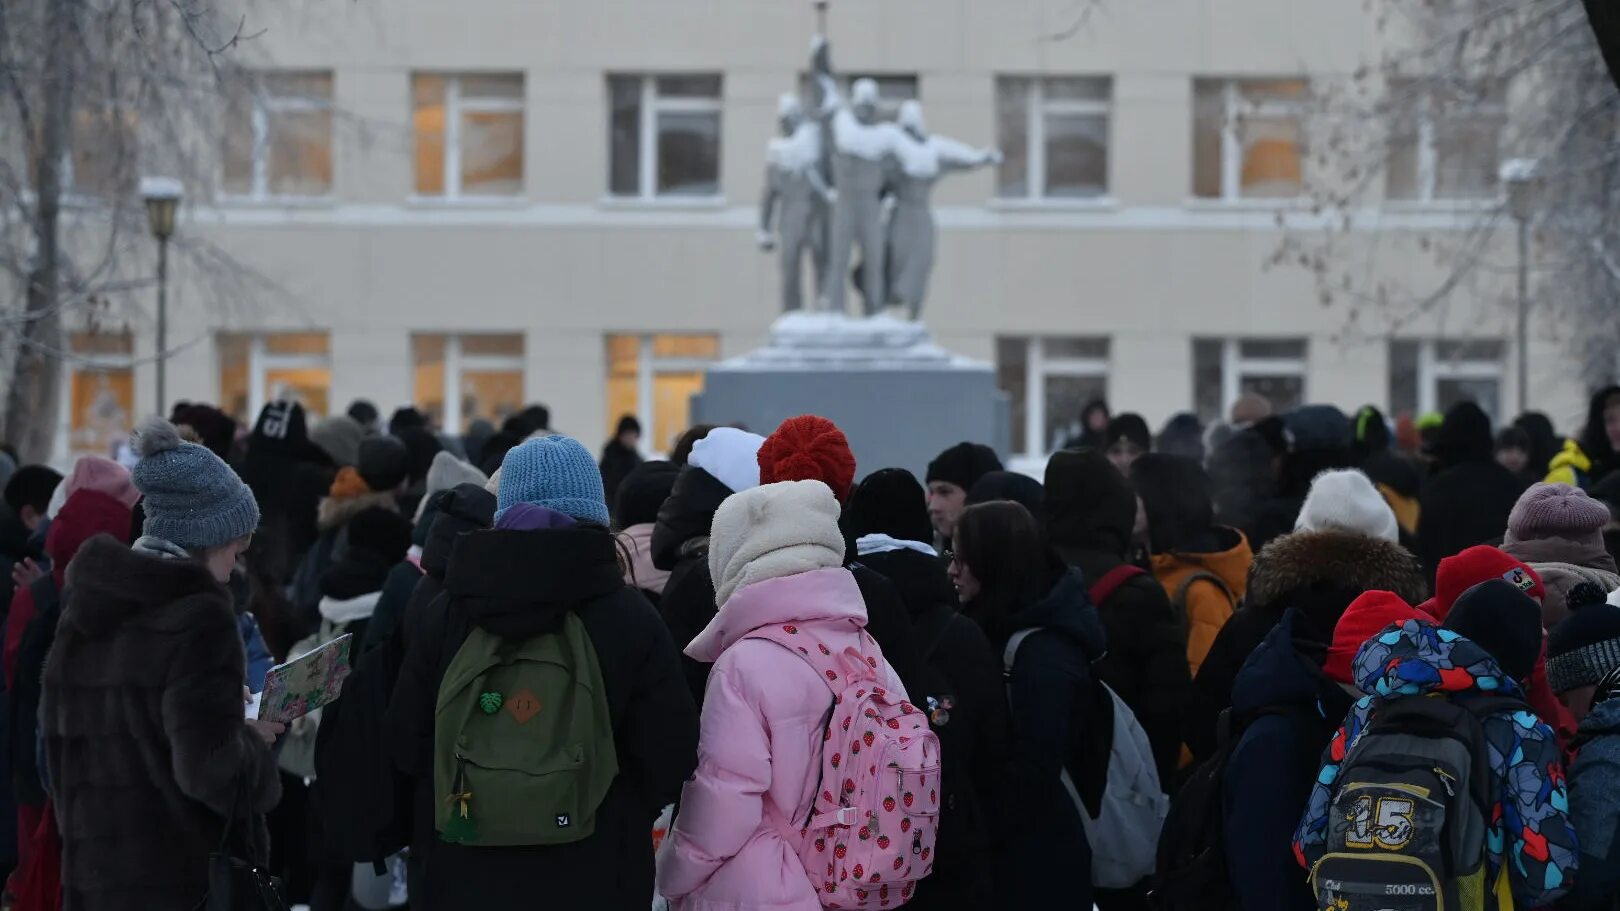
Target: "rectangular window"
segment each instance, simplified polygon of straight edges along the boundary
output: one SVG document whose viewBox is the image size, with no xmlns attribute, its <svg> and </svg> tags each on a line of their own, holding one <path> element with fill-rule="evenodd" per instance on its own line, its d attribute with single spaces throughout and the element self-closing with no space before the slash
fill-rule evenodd
<svg viewBox="0 0 1620 911">
<path fill-rule="evenodd" d="M 688 74 L 684 75 L 616 75 L 608 76 L 610 161 L 609 166 L 609 191 L 612 196 L 640 198 L 669 197 L 718 197 L 721 125 L 721 77 L 716 74 Z"/>
<path fill-rule="evenodd" d="M 227 104 L 223 183 L 225 194 L 248 198 L 324 197 L 331 193 L 333 169 L 333 78 L 331 72 L 276 72 L 259 74 L 230 93 Z"/>
<path fill-rule="evenodd" d="M 1500 339 L 1434 340 L 1395 339 L 1390 341 L 1389 358 L 1390 410 L 1392 415 L 1420 415 L 1432 412 L 1443 413 L 1452 406 L 1464 401 L 1476 402 L 1495 424 L 1502 416 L 1502 379 L 1507 345 Z"/>
<path fill-rule="evenodd" d="M 997 82 L 998 138 L 1004 159 L 999 169 L 998 196 L 1005 199 L 1082 198 L 1106 195 L 1108 182 L 1108 153 L 1111 80 L 1104 78 L 1046 78 L 1000 77 Z"/>
<path fill-rule="evenodd" d="M 84 331 L 71 333 L 69 340 L 71 356 L 70 367 L 68 416 L 69 448 L 74 455 L 90 454 L 111 457 L 118 444 L 124 441 L 133 423 L 134 408 L 133 335 L 127 330 L 119 332 Z"/>
<path fill-rule="evenodd" d="M 464 335 L 418 334 L 412 335 L 413 400 L 436 425 L 454 433 L 462 433 L 473 420 L 486 419 L 499 427 L 505 419 L 523 409 L 524 366 L 524 337 L 521 333 Z"/>
<path fill-rule="evenodd" d="M 221 408 L 249 427 L 267 402 L 279 400 L 293 401 L 302 405 L 312 420 L 329 415 L 331 376 L 329 334 L 324 331 L 273 333 L 220 333 L 217 338 Z"/>
<path fill-rule="evenodd" d="M 520 73 L 497 73 L 452 75 L 417 73 L 412 76 L 413 119 L 415 136 L 415 193 L 424 198 L 515 197 L 523 192 L 525 103 L 524 76 Z"/>
<path fill-rule="evenodd" d="M 1479 93 L 1431 89 L 1412 80 L 1395 80 L 1390 83 L 1389 104 L 1393 115 L 1386 168 L 1386 199 L 1425 202 L 1444 200 L 1495 199 L 1499 193 L 1498 171 L 1501 157 L 1501 144 L 1507 121 L 1505 97 L 1500 89 Z"/>
<path fill-rule="evenodd" d="M 137 117 L 134 111 L 108 107 L 100 110 L 82 108 L 75 111 L 70 123 L 71 152 L 65 156 L 60 174 L 65 195 L 78 199 L 114 199 L 127 195 L 135 186 L 138 158 Z"/>
<path fill-rule="evenodd" d="M 1308 343 L 1302 338 L 1283 338 L 1213 339 L 1193 339 L 1193 402 L 1199 418 L 1207 424 L 1225 420 L 1229 409 L 1241 395 L 1253 393 L 1264 397 L 1272 404 L 1274 412 L 1280 413 L 1305 403 Z"/>
<path fill-rule="evenodd" d="M 646 443 L 653 450 L 667 451 L 690 424 L 690 397 L 702 391 L 705 368 L 719 358 L 718 336 L 711 334 L 682 335 L 660 334 L 656 335 L 610 335 L 606 337 L 608 372 L 604 438 L 611 435 L 622 415 L 633 415 L 640 421 Z"/>
<path fill-rule="evenodd" d="M 1194 81 L 1194 156 L 1193 190 L 1195 197 L 1225 200 L 1252 199 L 1291 199 L 1304 193 L 1303 168 L 1306 153 L 1305 118 L 1309 95 L 1309 83 L 1298 79 L 1269 79 L 1213 80 L 1200 79 Z"/>
<path fill-rule="evenodd" d="M 1088 402 L 1107 399 L 1110 343 L 1105 337 L 1005 337 L 997 339 L 997 361 L 998 385 L 1011 399 L 1011 429 L 1014 448 L 1023 456 L 1044 456 L 1061 448 L 1082 433 L 1081 414 Z"/>
</svg>

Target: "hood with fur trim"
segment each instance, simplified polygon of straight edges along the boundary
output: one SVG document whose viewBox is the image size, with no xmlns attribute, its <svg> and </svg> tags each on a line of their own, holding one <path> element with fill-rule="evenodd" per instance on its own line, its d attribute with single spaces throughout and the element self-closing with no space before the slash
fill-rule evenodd
<svg viewBox="0 0 1620 911">
<path fill-rule="evenodd" d="M 380 507 L 398 512 L 398 502 L 391 492 L 368 492 L 349 497 L 343 498 L 329 496 L 319 503 L 317 518 L 318 527 L 321 532 L 327 532 L 345 525 L 358 514 L 371 507 Z"/>
<path fill-rule="evenodd" d="M 1279 537 L 1263 548 L 1254 558 L 1250 574 L 1247 598 L 1250 604 L 1268 604 L 1299 590 L 1321 586 L 1330 586 L 1358 592 L 1373 590 L 1391 591 L 1410 603 L 1418 603 L 1429 597 L 1426 577 L 1415 556 L 1400 545 L 1362 535 L 1333 531 L 1297 532 Z"/>
</svg>

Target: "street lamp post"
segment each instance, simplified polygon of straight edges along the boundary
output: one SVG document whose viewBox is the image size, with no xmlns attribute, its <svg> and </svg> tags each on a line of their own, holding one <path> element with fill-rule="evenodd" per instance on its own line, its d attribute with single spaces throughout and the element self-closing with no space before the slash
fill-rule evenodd
<svg viewBox="0 0 1620 911">
<path fill-rule="evenodd" d="M 1518 412 L 1522 414 L 1529 409 L 1529 293 L 1528 271 L 1530 227 L 1538 201 L 1538 193 L 1541 181 L 1536 159 L 1509 159 L 1500 166 L 1500 178 L 1506 190 L 1509 213 L 1516 223 L 1518 247 L 1517 293 Z"/>
<path fill-rule="evenodd" d="M 167 334 L 167 248 L 174 231 L 177 209 L 183 195 L 183 187 L 179 180 L 163 177 L 147 177 L 141 179 L 139 189 L 147 210 L 150 230 L 158 243 L 158 295 L 156 341 L 156 384 L 157 414 L 161 416 L 167 414 L 166 381 Z"/>
</svg>

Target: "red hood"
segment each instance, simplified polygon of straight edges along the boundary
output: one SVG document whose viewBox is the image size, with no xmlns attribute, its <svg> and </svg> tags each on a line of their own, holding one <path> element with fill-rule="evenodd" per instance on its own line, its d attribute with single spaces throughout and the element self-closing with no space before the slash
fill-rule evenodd
<svg viewBox="0 0 1620 911">
<path fill-rule="evenodd" d="M 121 543 L 128 544 L 131 530 L 131 510 L 113 497 L 95 490 L 81 489 L 71 495 L 51 524 L 47 536 L 45 551 L 52 561 L 52 572 L 59 586 L 63 584 L 67 566 L 85 542 L 100 533 L 110 534 Z"/>
</svg>

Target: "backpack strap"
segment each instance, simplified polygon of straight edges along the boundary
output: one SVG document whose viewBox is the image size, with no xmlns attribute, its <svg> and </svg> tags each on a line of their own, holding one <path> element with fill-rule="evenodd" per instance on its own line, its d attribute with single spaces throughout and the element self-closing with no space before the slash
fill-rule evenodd
<svg viewBox="0 0 1620 911">
<path fill-rule="evenodd" d="M 1196 583 L 1205 582 L 1215 585 L 1224 595 L 1235 610 L 1237 600 L 1232 591 L 1222 579 L 1211 572 L 1200 570 L 1191 574 L 1180 583 L 1171 602 L 1174 615 L 1184 629 L 1188 624 L 1187 600 L 1191 589 Z"/>
<path fill-rule="evenodd" d="M 1014 667 L 1017 651 L 1025 639 L 1032 634 L 1041 630 L 1041 627 L 1032 627 L 1019 630 L 1010 637 L 1004 649 L 1003 658 L 1003 668 L 1004 678 L 1010 686 L 1010 678 Z"/>
<path fill-rule="evenodd" d="M 1099 606 L 1109 599 L 1117 590 L 1132 579 L 1146 574 L 1145 570 L 1128 563 L 1122 563 L 1102 575 L 1088 590 L 1088 597 L 1092 604 Z"/>
</svg>

